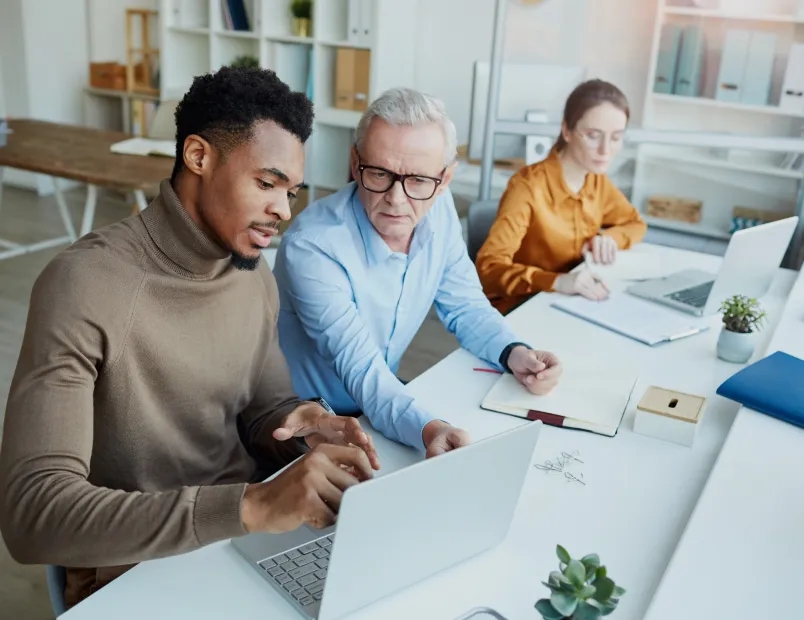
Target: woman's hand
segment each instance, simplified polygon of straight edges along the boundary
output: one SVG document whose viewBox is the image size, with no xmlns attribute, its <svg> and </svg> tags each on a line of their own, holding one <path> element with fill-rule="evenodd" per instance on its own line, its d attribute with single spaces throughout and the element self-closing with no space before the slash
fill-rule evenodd
<svg viewBox="0 0 804 620">
<path fill-rule="evenodd" d="M 586 298 L 595 301 L 601 301 L 607 299 L 610 291 L 602 280 L 588 269 L 584 268 L 573 273 L 560 275 L 556 280 L 553 287 L 555 291 L 568 295 L 581 295 Z"/>
<path fill-rule="evenodd" d="M 582 248 L 582 253 L 584 256 L 588 254 L 592 256 L 593 261 L 598 264 L 611 264 L 615 262 L 618 249 L 616 241 L 611 237 L 604 235 L 598 235 L 585 243 Z"/>
</svg>

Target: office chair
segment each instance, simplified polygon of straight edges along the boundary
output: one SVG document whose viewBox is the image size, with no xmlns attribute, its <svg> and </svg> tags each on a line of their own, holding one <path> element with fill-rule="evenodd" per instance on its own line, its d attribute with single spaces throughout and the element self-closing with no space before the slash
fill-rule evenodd
<svg viewBox="0 0 804 620">
<path fill-rule="evenodd" d="M 475 202 L 471 204 L 468 211 L 467 224 L 467 245 L 470 258 L 474 262 L 477 254 L 487 237 L 490 229 L 496 217 L 498 206 L 498 200 L 488 200 Z"/>
<path fill-rule="evenodd" d="M 64 599 L 64 591 L 66 583 L 66 571 L 64 567 L 55 565 L 46 565 L 47 585 L 52 608 L 55 615 L 57 617 L 66 612 L 66 607 Z"/>
</svg>

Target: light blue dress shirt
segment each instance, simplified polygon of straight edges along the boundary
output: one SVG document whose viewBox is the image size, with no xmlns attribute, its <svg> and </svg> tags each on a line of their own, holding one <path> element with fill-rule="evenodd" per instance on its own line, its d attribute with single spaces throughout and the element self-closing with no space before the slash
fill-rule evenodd
<svg viewBox="0 0 804 620">
<path fill-rule="evenodd" d="M 395 375 L 402 356 L 435 302 L 438 317 L 465 349 L 500 370 L 499 357 L 506 346 L 517 339 L 484 295 L 474 265 L 468 256 L 452 195 L 448 190 L 442 193 L 416 228 L 409 253 L 392 252 L 369 221 L 353 183 L 305 208 L 283 236 L 274 270 L 280 293 L 279 336 L 297 394 L 302 398 L 323 397 L 338 414 L 362 411 L 385 437 L 421 448 L 423 427 L 434 418 L 419 406 Z"/>
</svg>

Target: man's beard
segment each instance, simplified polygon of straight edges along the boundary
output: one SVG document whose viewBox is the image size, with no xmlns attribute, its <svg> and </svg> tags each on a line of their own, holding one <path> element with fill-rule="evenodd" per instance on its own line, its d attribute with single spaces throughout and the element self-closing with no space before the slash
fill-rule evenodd
<svg viewBox="0 0 804 620">
<path fill-rule="evenodd" d="M 231 263 L 236 269 L 244 271 L 252 271 L 256 270 L 260 262 L 261 254 L 254 258 L 244 256 L 232 250 Z M 277 234 L 279 231 L 279 221 L 269 221 L 267 222 L 256 222 L 252 223 L 252 226 L 258 226 L 262 228 L 266 228 L 273 229 Z M 263 249 L 258 246 L 252 246 L 256 249 L 261 251 Z"/>
<path fill-rule="evenodd" d="M 231 263 L 236 269 L 244 271 L 252 271 L 256 270 L 261 259 L 261 254 L 253 258 L 244 256 L 235 252 L 232 252 L 231 259 Z"/>
</svg>

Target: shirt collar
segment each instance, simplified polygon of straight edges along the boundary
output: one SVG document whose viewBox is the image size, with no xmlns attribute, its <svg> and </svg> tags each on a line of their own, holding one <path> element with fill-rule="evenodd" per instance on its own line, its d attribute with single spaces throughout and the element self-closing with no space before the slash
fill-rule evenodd
<svg viewBox="0 0 804 620">
<path fill-rule="evenodd" d="M 589 172 L 586 176 L 584 184 L 580 191 L 576 193 L 569 188 L 564 177 L 563 171 L 563 167 L 558 155 L 558 151 L 553 147 L 544 162 L 544 164 L 548 171 L 548 178 L 552 180 L 551 187 L 554 196 L 561 202 L 568 197 L 575 198 L 591 198 L 594 194 L 594 175 Z"/>
<path fill-rule="evenodd" d="M 369 266 L 374 266 L 383 262 L 393 255 L 398 253 L 392 251 L 371 223 L 361 202 L 355 184 L 355 188 L 350 198 L 351 204 L 363 242 Z M 432 212 L 439 207 L 439 198 L 435 203 L 427 214 L 416 226 L 408 257 L 409 260 L 414 258 L 426 245 L 434 233 L 432 225 Z"/>
<path fill-rule="evenodd" d="M 161 182 L 159 195 L 140 216 L 152 241 L 166 260 L 167 266 L 183 277 L 202 279 L 218 275 L 231 266 L 231 252 L 223 248 L 207 236 L 195 223 L 181 204 L 169 181 L 166 179 Z"/>
</svg>

